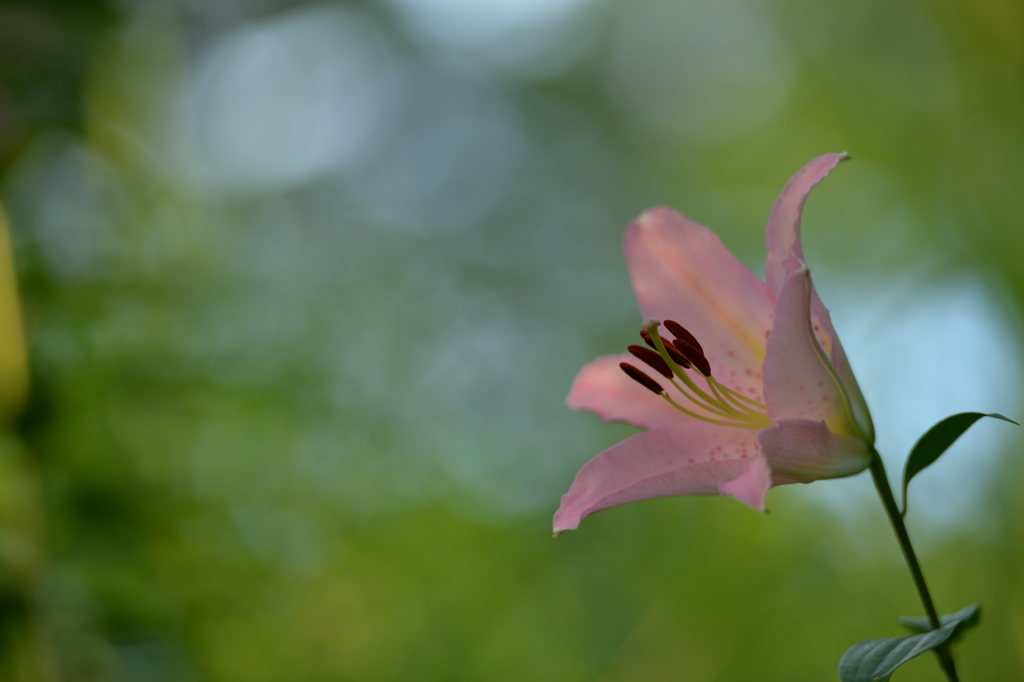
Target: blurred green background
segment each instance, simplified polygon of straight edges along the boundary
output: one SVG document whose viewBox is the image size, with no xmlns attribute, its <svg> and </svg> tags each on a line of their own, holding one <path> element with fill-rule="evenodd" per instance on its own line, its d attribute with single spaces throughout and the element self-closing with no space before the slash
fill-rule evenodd
<svg viewBox="0 0 1024 682">
<path fill-rule="evenodd" d="M 773 200 L 789 176 L 817 154 L 847 150 L 854 157 L 815 191 L 804 217 L 805 250 L 879 425 L 879 446 L 896 481 L 909 445 L 928 425 L 957 410 L 986 410 L 1021 417 L 1020 313 L 1024 297 L 1024 7 L 1014 0 L 860 0 L 384 0 L 364 3 L 290 0 L 3 0 L 0 4 L 0 194 L 13 257 L 0 255 L 0 680 L 85 682 L 523 680 L 832 680 L 844 649 L 861 639 L 902 634 L 894 619 L 922 610 L 867 476 L 773 490 L 765 516 L 726 498 L 675 498 L 628 505 L 588 518 L 579 529 L 552 541 L 549 519 L 580 465 L 632 431 L 563 407 L 570 382 L 584 362 L 634 342 L 639 321 L 619 244 L 624 224 L 650 205 L 669 204 L 715 229 L 744 262 L 763 273 L 763 227 Z M 981 423 L 915 484 L 909 523 L 941 611 L 983 602 L 983 622 L 956 649 L 964 681 L 1024 679 L 1024 470 L 1020 435 L 1004 424 Z M 940 679 L 928 655 L 895 674 L 900 681 Z"/>
</svg>

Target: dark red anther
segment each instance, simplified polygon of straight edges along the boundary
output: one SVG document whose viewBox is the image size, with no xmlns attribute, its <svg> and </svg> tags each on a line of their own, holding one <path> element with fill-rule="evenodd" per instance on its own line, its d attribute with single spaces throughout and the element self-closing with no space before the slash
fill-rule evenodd
<svg viewBox="0 0 1024 682">
<path fill-rule="evenodd" d="M 635 357 L 642 361 L 665 377 L 670 379 L 674 376 L 672 371 L 659 353 L 646 347 L 638 345 L 630 345 L 627 350 Z"/>
<path fill-rule="evenodd" d="M 671 341 L 664 338 L 662 338 L 667 353 L 674 362 L 684 369 L 690 368 L 691 364 L 678 351 L 673 345 Z M 644 341 L 653 349 L 657 352 L 657 347 L 649 333 L 645 330 L 641 330 L 640 334 Z"/>
<path fill-rule="evenodd" d="M 703 376 L 707 377 L 711 376 L 711 371 L 710 364 L 699 347 L 694 346 L 685 340 L 677 338 L 673 344 L 684 356 Z"/>
<path fill-rule="evenodd" d="M 620 367 L 629 377 L 653 392 L 660 395 L 663 393 L 663 390 L 657 382 L 642 371 L 629 363 L 621 362 Z"/>
<path fill-rule="evenodd" d="M 680 354 L 677 349 L 672 343 L 663 339 L 663 342 L 668 355 L 678 365 L 684 369 L 690 368 L 691 363 L 687 361 L 684 355 Z"/>
<path fill-rule="evenodd" d="M 662 323 L 675 337 L 675 338 L 686 342 L 693 346 L 703 354 L 703 348 L 697 340 L 690 332 L 677 322 L 673 320 L 667 320 Z"/>
</svg>

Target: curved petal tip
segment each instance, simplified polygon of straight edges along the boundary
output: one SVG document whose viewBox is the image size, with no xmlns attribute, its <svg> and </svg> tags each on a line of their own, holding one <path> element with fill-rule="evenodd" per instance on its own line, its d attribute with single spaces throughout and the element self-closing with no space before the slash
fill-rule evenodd
<svg viewBox="0 0 1024 682">
<path fill-rule="evenodd" d="M 768 252 L 766 267 L 766 279 L 769 287 L 778 294 L 785 279 L 796 267 L 804 262 L 800 233 L 801 216 L 806 201 L 811 191 L 841 162 L 851 157 L 847 152 L 823 155 L 811 160 L 787 182 L 770 213 L 766 233 L 766 245 Z"/>
</svg>

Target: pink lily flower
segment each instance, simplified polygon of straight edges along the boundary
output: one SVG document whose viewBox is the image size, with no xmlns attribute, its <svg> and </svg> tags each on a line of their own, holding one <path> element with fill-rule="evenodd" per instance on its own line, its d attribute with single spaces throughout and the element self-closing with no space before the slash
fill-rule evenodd
<svg viewBox="0 0 1024 682">
<path fill-rule="evenodd" d="M 607 508 L 644 499 L 681 495 L 721 494 L 734 497 L 762 511 L 768 489 L 776 485 L 856 475 L 868 466 L 875 435 L 869 411 L 826 310 L 814 289 L 800 243 L 800 217 L 808 194 L 847 154 L 824 155 L 811 161 L 788 182 L 769 215 L 766 237 L 767 250 L 766 284 L 738 261 L 713 232 L 666 207 L 650 209 L 626 228 L 624 248 L 636 297 L 646 321 L 641 334 L 648 346 L 630 346 L 630 353 L 597 358 L 578 374 L 567 401 L 571 408 L 593 410 L 606 421 L 624 422 L 646 429 L 599 454 L 580 470 L 554 517 L 554 533 L 576 528 L 584 517 Z"/>
</svg>

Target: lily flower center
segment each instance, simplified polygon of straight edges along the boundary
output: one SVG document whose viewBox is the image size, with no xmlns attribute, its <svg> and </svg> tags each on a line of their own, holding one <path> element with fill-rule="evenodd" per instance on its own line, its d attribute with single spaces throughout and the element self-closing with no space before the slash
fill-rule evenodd
<svg viewBox="0 0 1024 682">
<path fill-rule="evenodd" d="M 659 320 L 651 319 L 644 322 L 640 334 L 648 347 L 633 344 L 627 348 L 632 355 L 669 381 L 681 399 L 676 399 L 656 380 L 632 364 L 623 362 L 619 366 L 629 377 L 665 400 L 675 408 L 690 417 L 713 424 L 738 428 L 759 429 L 772 425 L 766 405 L 722 384 L 713 377 L 711 367 L 698 340 L 678 322 L 667 320 L 663 324 L 675 338 L 671 340 L 659 336 L 658 327 L 662 324 Z M 702 389 L 699 382 L 707 387 Z"/>
</svg>

